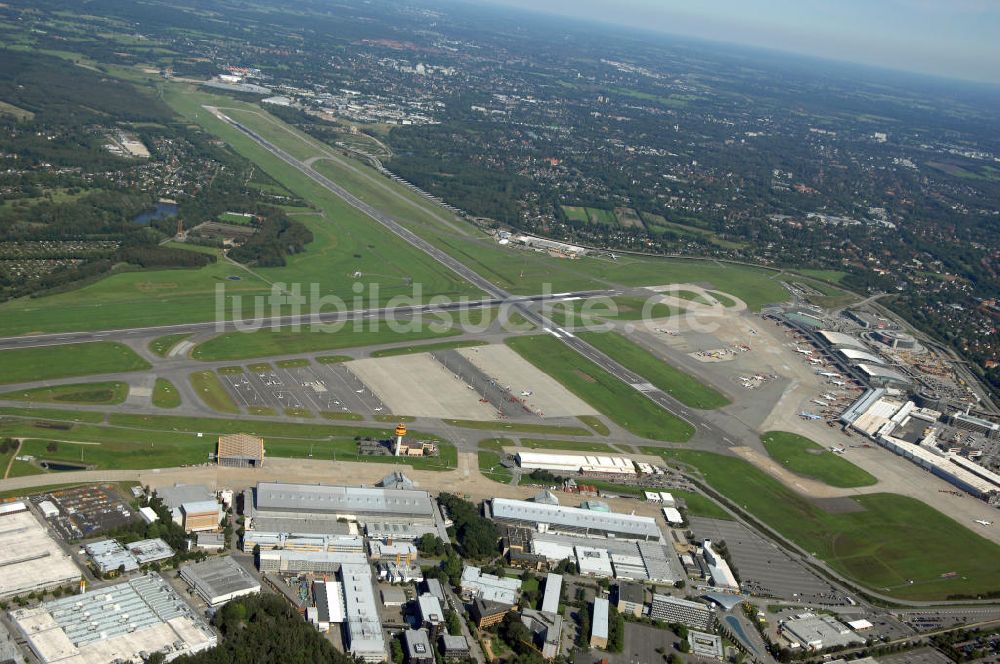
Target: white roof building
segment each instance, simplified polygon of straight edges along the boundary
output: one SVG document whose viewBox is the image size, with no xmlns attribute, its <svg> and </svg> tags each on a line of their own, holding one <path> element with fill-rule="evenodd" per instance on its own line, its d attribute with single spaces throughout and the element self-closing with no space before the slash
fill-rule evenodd
<svg viewBox="0 0 1000 664">
<path fill-rule="evenodd" d="M 629 458 L 617 456 L 565 454 L 556 454 L 524 451 L 516 453 L 516 459 L 520 467 L 526 469 L 542 469 L 575 473 L 586 473 L 616 475 L 637 475 L 635 465 Z"/>
<path fill-rule="evenodd" d="M 674 507 L 664 507 L 662 511 L 667 522 L 672 526 L 678 526 L 683 524 L 683 518 L 679 510 Z"/>
<path fill-rule="evenodd" d="M 479 567 L 471 566 L 466 566 L 463 570 L 461 581 L 462 594 L 470 598 L 477 598 L 509 605 L 516 605 L 522 582 L 517 578 L 499 577 L 489 574 L 484 574 Z"/>
<path fill-rule="evenodd" d="M 611 513 L 564 506 L 533 503 L 526 501 L 501 498 L 494 498 L 489 504 L 489 511 L 487 516 L 502 523 L 532 527 L 543 533 L 549 530 L 583 535 L 593 537 L 609 537 L 653 541 L 661 541 L 662 535 L 655 519 L 649 517 Z"/>
<path fill-rule="evenodd" d="M 719 588 L 738 591 L 740 586 L 725 559 L 715 551 L 710 540 L 705 540 L 703 544 L 704 557 L 709 566 L 709 571 L 712 578 L 713 585 Z"/>
<path fill-rule="evenodd" d="M 562 584 L 563 579 L 561 575 L 550 573 L 547 576 L 544 591 L 542 607 L 541 611 L 557 614 L 560 601 Z"/>
<path fill-rule="evenodd" d="M 72 559 L 53 538 L 46 527 L 33 515 L 21 501 L 0 505 L 0 599 L 28 592 L 64 585 L 77 585 L 81 577 L 81 572 Z"/>
</svg>

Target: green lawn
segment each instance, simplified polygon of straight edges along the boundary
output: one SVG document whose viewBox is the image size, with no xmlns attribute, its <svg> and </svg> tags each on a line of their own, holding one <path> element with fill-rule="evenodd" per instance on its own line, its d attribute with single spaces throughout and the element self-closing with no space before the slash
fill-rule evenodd
<svg viewBox="0 0 1000 664">
<path fill-rule="evenodd" d="M 710 486 L 763 522 L 826 562 L 834 569 L 861 584 L 902 599 L 925 600 L 944 599 L 951 595 L 1000 593 L 1000 547 L 920 501 L 899 495 L 880 493 L 852 498 L 862 510 L 845 512 L 827 512 L 742 459 L 705 452 L 688 450 L 658 450 L 670 461 L 687 463 L 697 468 Z"/>
<path fill-rule="evenodd" d="M 181 333 L 162 336 L 155 339 L 149 343 L 149 347 L 150 351 L 159 356 L 164 357 L 179 343 L 191 335 L 188 333 Z"/>
<path fill-rule="evenodd" d="M 106 405 L 123 403 L 127 397 L 129 388 L 127 383 L 116 381 L 104 382 L 69 384 L 50 387 L 44 387 L 0 394 L 0 398 L 46 403 L 102 404 Z"/>
<path fill-rule="evenodd" d="M 93 423 L 98 423 L 104 420 L 106 414 L 92 411 L 78 411 L 62 409 L 18 407 L 5 406 L 0 408 L 0 415 L 42 419 L 64 420 Z"/>
<path fill-rule="evenodd" d="M 115 342 L 92 342 L 0 351 L 0 384 L 20 383 L 94 374 L 126 372 L 149 369 L 150 365 L 125 345 Z M 0 321 L 8 316 L 0 312 Z"/>
<path fill-rule="evenodd" d="M 488 450 L 478 450 L 478 464 L 480 472 L 486 477 L 503 484 L 509 484 L 512 478 L 512 474 L 510 470 L 500 464 L 501 456 L 497 452 Z"/>
<path fill-rule="evenodd" d="M 193 349 L 192 357 L 206 361 L 235 360 L 278 355 L 287 355 L 400 342 L 411 340 L 440 338 L 457 335 L 460 331 L 450 329 L 442 331 L 434 329 L 428 324 L 411 331 L 394 331 L 382 322 L 375 330 L 367 329 L 368 324 L 357 330 L 351 325 L 341 330 L 329 333 L 304 329 L 297 332 L 289 329 L 272 330 L 266 329 L 248 333 L 238 332 L 225 333 L 200 344 Z"/>
<path fill-rule="evenodd" d="M 580 300 L 546 302 L 544 309 L 546 315 L 562 325 L 577 325 L 604 319 L 611 320 L 643 320 L 665 318 L 683 313 L 682 309 L 664 304 L 658 301 L 659 295 L 646 299 L 634 296 L 596 296 Z"/>
<path fill-rule="evenodd" d="M 323 364 L 335 364 L 350 361 L 355 358 L 345 355 L 326 355 L 324 356 L 319 356 L 315 357 L 316 361 Z"/>
<path fill-rule="evenodd" d="M 700 294 L 692 291 L 682 290 L 677 290 L 669 293 L 669 294 L 679 298 L 701 304 L 707 305 L 711 303 Z"/>
<path fill-rule="evenodd" d="M 727 405 L 731 402 L 722 394 L 688 374 L 668 364 L 662 359 L 643 348 L 633 343 L 619 333 L 581 332 L 579 336 L 605 354 L 632 371 L 638 374 L 663 391 L 671 395 L 687 406 L 700 409 L 714 409 Z"/>
<path fill-rule="evenodd" d="M 598 434 L 602 436 L 606 436 L 610 435 L 610 430 L 604 422 L 599 417 L 591 415 L 586 415 L 582 416 L 578 416 L 578 419 L 592 429 Z"/>
<path fill-rule="evenodd" d="M 230 396 L 215 373 L 211 371 L 203 371 L 190 374 L 189 379 L 194 390 L 206 405 L 218 412 L 238 414 L 240 410 Z"/>
<path fill-rule="evenodd" d="M 280 368 L 300 368 L 310 366 L 310 361 L 304 358 L 302 359 L 295 359 L 276 361 L 275 364 Z"/>
<path fill-rule="evenodd" d="M 689 424 L 662 409 L 637 391 L 576 353 L 550 335 L 537 335 L 511 338 L 506 340 L 507 344 L 531 363 L 555 378 L 568 389 L 617 424 L 639 436 L 656 440 L 676 442 L 688 440 L 695 432 Z"/>
<path fill-rule="evenodd" d="M 798 434 L 775 431 L 761 435 L 761 440 L 769 455 L 781 465 L 794 473 L 820 481 L 834 487 L 849 488 L 874 485 L 877 481 L 875 477 L 833 452 Z"/>
<path fill-rule="evenodd" d="M 450 342 L 444 342 L 385 349 L 373 351 L 370 356 L 376 358 L 437 351 L 486 345 L 487 342 L 479 340 L 459 340 Z"/>
<path fill-rule="evenodd" d="M 181 405 L 182 401 L 179 392 L 172 382 L 164 378 L 157 378 L 155 382 L 152 398 L 153 405 L 160 408 L 175 408 Z"/>
<path fill-rule="evenodd" d="M 531 449 L 552 449 L 585 452 L 597 452 L 607 454 L 612 453 L 616 453 L 609 445 L 597 442 L 585 442 L 552 440 L 529 438 L 520 438 L 519 442 L 521 446 Z"/>
<path fill-rule="evenodd" d="M 732 516 L 714 501 L 707 497 L 698 493 L 672 488 L 668 490 L 675 498 L 683 500 L 686 506 L 687 515 L 692 516 L 710 518 L 724 520 L 732 520 Z"/>
<path fill-rule="evenodd" d="M 505 422 L 497 421 L 484 421 L 449 419 L 444 419 L 444 423 L 457 427 L 482 430 L 497 431 L 502 431 L 510 433 L 529 433 L 559 435 L 588 436 L 593 435 L 587 428 L 571 426 Z"/>
<path fill-rule="evenodd" d="M 139 440 L 127 441 L 106 441 L 98 444 L 58 442 L 41 439 L 24 440 L 21 454 L 30 455 L 40 459 L 86 465 L 104 469 L 141 469 L 199 464 L 208 461 L 209 453 L 215 451 L 215 440 L 206 438 L 197 442 L 191 441 L 169 443 Z M 51 444 L 56 446 L 55 452 L 48 450 Z"/>
</svg>

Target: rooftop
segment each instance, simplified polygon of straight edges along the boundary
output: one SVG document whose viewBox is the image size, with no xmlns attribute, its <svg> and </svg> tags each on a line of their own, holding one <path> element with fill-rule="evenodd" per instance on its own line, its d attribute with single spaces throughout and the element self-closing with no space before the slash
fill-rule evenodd
<svg viewBox="0 0 1000 664">
<path fill-rule="evenodd" d="M 391 515 L 402 518 L 413 517 L 433 518 L 433 506 L 430 496 L 426 492 L 409 490 L 272 482 L 262 482 L 257 484 L 255 508 L 262 511 L 293 512 L 311 512 L 315 513 L 381 515 L 385 518 Z"/>
<path fill-rule="evenodd" d="M 507 519 L 549 524 L 551 526 L 562 526 L 577 529 L 592 529 L 627 537 L 660 539 L 661 534 L 654 518 L 642 516 L 608 513 L 557 505 L 549 505 L 502 498 L 494 498 L 491 503 L 492 516 L 498 519 Z"/>
<path fill-rule="evenodd" d="M 214 604 L 220 598 L 227 598 L 233 595 L 259 591 L 260 585 L 256 578 L 229 556 L 209 558 L 201 562 L 183 565 L 180 570 L 181 575 L 209 604 Z"/>
<path fill-rule="evenodd" d="M 82 575 L 80 570 L 33 514 L 27 510 L 13 511 L 15 507 L 24 503 L 8 503 L 6 512 L 0 515 L 0 599 L 37 589 L 63 584 L 76 584 Z"/>
<path fill-rule="evenodd" d="M 248 434 L 240 433 L 232 434 L 223 435 L 218 438 L 218 457 L 224 457 L 261 460 L 264 455 L 264 440 L 259 437 Z"/>
<path fill-rule="evenodd" d="M 158 488 L 155 492 L 165 505 L 171 509 L 178 508 L 184 503 L 210 500 L 214 499 L 214 493 L 206 487 L 202 485 L 192 485 L 176 484 L 172 487 L 166 487 Z"/>
</svg>

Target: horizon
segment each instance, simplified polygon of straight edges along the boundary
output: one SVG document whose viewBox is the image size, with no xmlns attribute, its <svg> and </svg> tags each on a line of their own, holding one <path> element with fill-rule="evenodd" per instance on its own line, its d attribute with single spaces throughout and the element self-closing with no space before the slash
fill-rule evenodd
<svg viewBox="0 0 1000 664">
<path fill-rule="evenodd" d="M 789 0 L 776 0 L 758 16 L 762 8 L 756 6 L 752 9 L 734 0 L 723 0 L 709 8 L 701 7 L 693 10 L 673 0 L 622 0 L 612 8 L 603 0 L 488 0 L 489 5 L 497 9 L 512 8 L 536 15 L 575 19 L 588 24 L 605 24 L 671 37 L 705 41 L 876 69 L 920 75 L 935 79 L 1000 88 L 1000 72 L 991 64 L 1000 61 L 1000 46 L 991 35 L 1000 34 L 1000 2 L 993 6 L 984 0 L 967 0 L 941 7 L 924 0 L 880 0 L 873 5 L 857 0 L 847 0 L 844 4 L 866 10 L 853 14 L 842 6 L 816 8 L 818 0 L 794 3 Z M 887 24 L 890 20 L 904 28 L 891 40 L 874 33 L 844 34 L 863 23 Z M 809 19 L 823 23 L 823 12 L 832 13 L 832 25 L 810 26 Z M 910 10 L 895 14 L 888 12 L 890 5 Z M 803 5 L 811 5 L 818 13 L 809 15 Z M 786 15 L 782 8 L 794 7 L 796 12 Z M 934 48 L 927 48 L 927 40 L 934 37 Z M 768 23 L 778 15 L 782 15 L 780 22 Z M 721 16 L 729 9 L 735 9 L 730 16 Z M 469 5 L 483 5 L 460 0 Z M 740 12 L 748 22 L 741 22 Z"/>
</svg>

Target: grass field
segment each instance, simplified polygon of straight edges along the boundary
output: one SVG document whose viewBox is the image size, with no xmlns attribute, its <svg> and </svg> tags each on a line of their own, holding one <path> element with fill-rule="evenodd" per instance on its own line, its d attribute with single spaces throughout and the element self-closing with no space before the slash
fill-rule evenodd
<svg viewBox="0 0 1000 664">
<path fill-rule="evenodd" d="M 599 417 L 591 415 L 585 415 L 583 416 L 578 416 L 578 419 L 592 429 L 599 435 L 604 436 L 610 435 L 610 430 L 604 422 Z"/>
<path fill-rule="evenodd" d="M 275 365 L 281 368 L 300 368 L 310 366 L 310 360 L 303 358 L 301 359 L 293 359 L 276 361 Z"/>
<path fill-rule="evenodd" d="M 104 413 L 89 411 L 79 411 L 60 409 L 17 407 L 4 406 L 0 408 L 0 415 L 33 418 L 95 423 L 102 422 L 106 417 Z"/>
<path fill-rule="evenodd" d="M 101 404 L 106 405 L 123 403 L 127 397 L 129 388 L 127 383 L 116 381 L 104 382 L 71 384 L 49 387 L 44 387 L 0 394 L 0 398 L 22 400 L 43 403 L 58 403 Z"/>
<path fill-rule="evenodd" d="M 761 440 L 769 455 L 777 462 L 787 469 L 799 475 L 817 480 L 834 487 L 849 488 L 874 485 L 877 481 L 875 477 L 842 457 L 826 449 L 805 437 L 792 433 L 774 431 L 762 435 Z"/>
<path fill-rule="evenodd" d="M 150 342 L 149 347 L 150 351 L 159 356 L 164 357 L 179 343 L 191 335 L 187 333 L 181 333 L 162 336 L 157 338 Z"/>
<path fill-rule="evenodd" d="M 510 484 L 512 478 L 512 474 L 510 470 L 500 464 L 501 456 L 497 452 L 489 450 L 479 450 L 477 454 L 478 458 L 478 466 L 481 473 L 489 479 L 505 484 Z"/>
<path fill-rule="evenodd" d="M 485 345 L 488 343 L 480 340 L 456 340 L 458 341 L 436 343 L 384 349 L 374 351 L 369 355 L 376 358 L 437 351 L 442 350 L 473 347 Z"/>
<path fill-rule="evenodd" d="M 645 349 L 633 343 L 619 333 L 581 332 L 579 336 L 605 354 L 689 407 L 700 409 L 714 409 L 727 405 L 731 402 L 722 394 L 688 374 L 668 364 L 663 360 Z"/>
<path fill-rule="evenodd" d="M 443 419 L 445 423 L 455 427 L 493 431 L 503 431 L 511 433 L 528 433 L 558 435 L 589 436 L 593 433 L 587 428 L 562 425 L 554 425 L 492 421 L 484 421 L 449 419 Z"/>
<path fill-rule="evenodd" d="M 688 440 L 695 432 L 690 425 L 664 410 L 596 365 L 583 358 L 548 334 L 510 338 L 505 341 L 513 349 L 537 367 L 555 378 L 568 389 L 615 423 L 639 436 L 656 440 L 679 442 Z"/>
<path fill-rule="evenodd" d="M 148 369 L 150 365 L 125 345 L 115 342 L 92 342 L 0 351 L 0 384 L 20 383 L 95 374 L 137 371 Z M 0 319 L 6 318 L 6 314 L 0 313 Z"/>
<path fill-rule="evenodd" d="M 384 324 L 379 324 L 377 329 L 368 329 L 367 323 L 356 330 L 353 325 L 336 332 L 311 331 L 307 329 L 296 331 L 288 329 L 275 330 L 267 329 L 251 332 L 234 332 L 222 334 L 196 346 L 192 352 L 192 358 L 205 361 L 220 361 L 324 351 L 355 347 L 402 342 L 413 340 L 442 338 L 459 334 L 458 330 L 437 331 L 427 324 L 411 331 L 394 331 Z"/>
<path fill-rule="evenodd" d="M 604 320 L 637 320 L 665 318 L 683 313 L 683 309 L 658 302 L 633 296 L 619 296 L 613 297 L 599 296 L 581 300 L 548 302 L 543 306 L 547 316 L 564 326 L 582 324 Z"/>
<path fill-rule="evenodd" d="M 551 449 L 584 452 L 594 452 L 606 454 L 616 452 L 607 444 L 596 442 L 585 442 L 552 440 L 529 438 L 520 438 L 519 442 L 521 446 L 531 449 Z"/>
<path fill-rule="evenodd" d="M 683 490 L 671 488 L 669 491 L 675 498 L 683 500 L 686 506 L 687 515 L 692 516 L 724 520 L 732 520 L 732 516 L 716 503 L 709 498 L 701 494 Z"/>
<path fill-rule="evenodd" d="M 928 600 L 944 599 L 951 595 L 973 595 L 1000 592 L 1000 567 L 994 563 L 1000 558 L 1000 547 L 923 503 L 904 496 L 880 493 L 853 498 L 861 510 L 829 513 L 743 460 L 706 452 L 686 450 L 659 450 L 667 460 L 690 464 L 699 470 L 708 484 L 761 521 L 824 561 L 839 572 L 863 585 L 901 599 Z"/>
<path fill-rule="evenodd" d="M 328 355 L 324 356 L 318 356 L 314 358 L 318 363 L 325 364 L 334 364 L 341 363 L 355 359 L 350 356 L 344 355 Z"/>
<path fill-rule="evenodd" d="M 215 411 L 222 413 L 239 414 L 240 410 L 229 395 L 216 374 L 211 371 L 202 371 L 190 374 L 189 379 L 193 388 L 205 404 Z"/>
<path fill-rule="evenodd" d="M 176 387 L 168 380 L 164 378 L 156 378 L 152 395 L 152 402 L 154 406 L 161 408 L 175 408 L 181 405 L 182 401 L 179 393 Z"/>
</svg>

